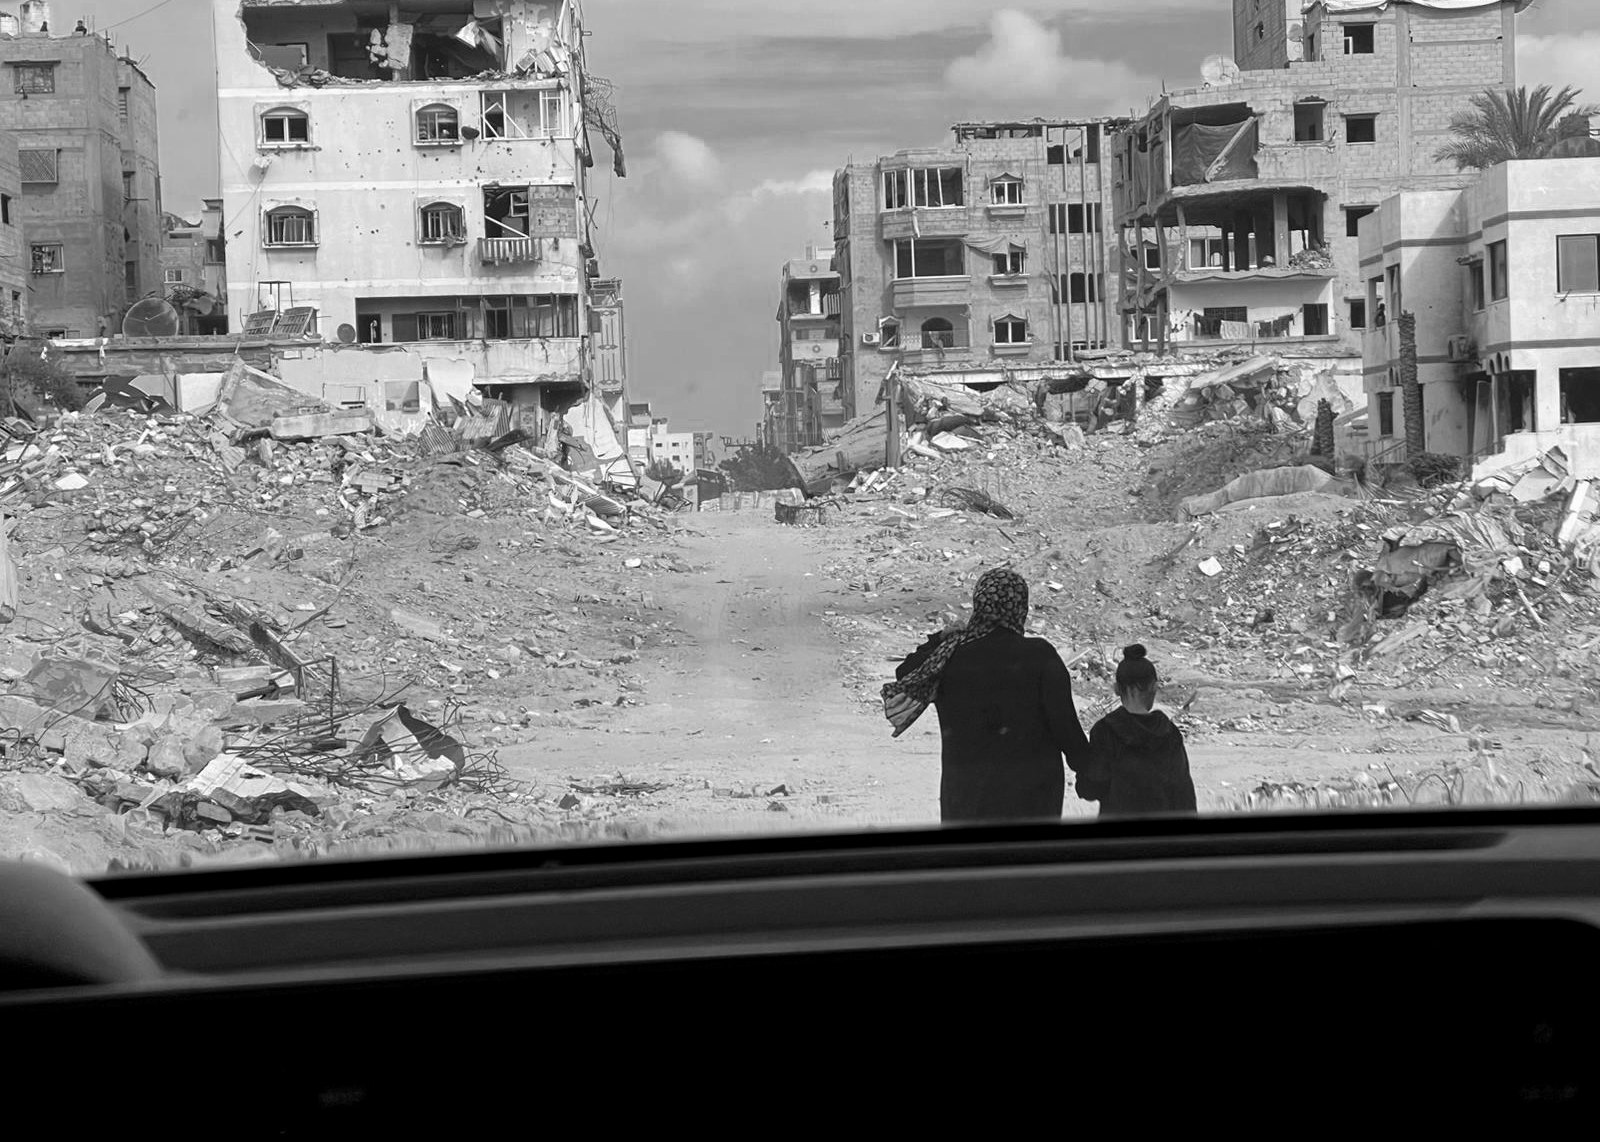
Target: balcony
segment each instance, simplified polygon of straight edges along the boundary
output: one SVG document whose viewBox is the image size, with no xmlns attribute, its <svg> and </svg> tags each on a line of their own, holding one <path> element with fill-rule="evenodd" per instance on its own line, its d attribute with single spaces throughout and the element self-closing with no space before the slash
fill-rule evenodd
<svg viewBox="0 0 1600 1142">
<path fill-rule="evenodd" d="M 479 238 L 479 255 L 481 263 L 485 265 L 534 264 L 539 260 L 538 240 L 530 237 L 512 238 Z"/>
<path fill-rule="evenodd" d="M 962 237 L 971 229 L 969 209 L 965 207 L 918 207 L 884 211 L 880 213 L 880 238 L 887 240 L 917 238 Z"/>
<path fill-rule="evenodd" d="M 892 301 L 896 311 L 925 306 L 964 304 L 969 298 L 971 287 L 970 276 L 956 276 L 895 279 L 892 284 Z"/>
</svg>

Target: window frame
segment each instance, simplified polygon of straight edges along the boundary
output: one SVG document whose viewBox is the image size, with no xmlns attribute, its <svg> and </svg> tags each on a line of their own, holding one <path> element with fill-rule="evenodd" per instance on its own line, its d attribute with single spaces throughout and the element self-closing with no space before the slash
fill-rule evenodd
<svg viewBox="0 0 1600 1142">
<path fill-rule="evenodd" d="M 886 211 L 909 209 L 965 209 L 966 172 L 963 166 L 944 165 L 940 166 L 894 168 L 881 172 L 881 210 Z M 945 203 L 943 174 L 952 173 L 960 178 L 956 188 L 960 202 Z M 940 199 L 936 205 L 933 201 L 934 197 Z M 930 183 L 929 174 L 935 176 Z M 938 192 L 931 194 L 930 188 Z"/>
<path fill-rule="evenodd" d="M 417 240 L 420 245 L 433 245 L 442 246 L 465 245 L 467 241 L 465 209 L 460 204 L 442 200 L 419 203 L 417 217 Z M 453 217 L 455 225 L 453 233 L 446 233 L 436 236 L 429 233 L 429 216 L 442 217 L 448 214 Z"/>
<path fill-rule="evenodd" d="M 17 61 L 12 64 L 13 76 L 13 93 L 25 96 L 56 93 L 55 75 L 58 63 L 54 61 Z M 30 74 L 42 76 L 45 82 L 39 85 L 30 85 L 24 82 L 24 76 Z"/>
<path fill-rule="evenodd" d="M 264 209 L 261 242 L 263 248 L 276 249 L 314 249 L 320 244 L 320 227 L 317 210 L 305 207 L 285 204 Z M 304 217 L 309 227 L 309 238 L 303 241 L 286 241 L 272 239 L 272 229 L 275 216 L 286 217 Z"/>
<path fill-rule="evenodd" d="M 131 87 L 118 87 L 118 116 L 120 121 L 125 123 L 129 120 L 131 112 Z"/>
<path fill-rule="evenodd" d="M 1556 292 L 1560 295 L 1600 293 L 1600 234 L 1557 234 L 1556 239 Z M 1592 267 L 1594 272 L 1591 284 L 1584 286 L 1566 284 L 1563 251 L 1564 243 L 1580 241 L 1590 244 L 1592 251 Z"/>
<path fill-rule="evenodd" d="M 1003 175 L 990 180 L 990 205 L 1000 207 L 1020 207 L 1026 205 L 1024 180 L 1020 176 Z"/>
<path fill-rule="evenodd" d="M 60 185 L 60 148 L 20 148 L 18 152 L 20 179 L 21 185 Z M 47 179 L 30 179 L 26 177 L 27 163 L 23 157 L 29 155 L 50 155 L 51 178 Z"/>
<path fill-rule="evenodd" d="M 1003 252 L 993 255 L 995 276 L 1010 277 L 1018 277 L 1027 274 L 1026 262 L 1027 250 L 1013 247 Z"/>
<path fill-rule="evenodd" d="M 1377 404 L 1379 439 L 1391 439 L 1395 435 L 1394 392 L 1390 390 L 1376 393 Z"/>
<path fill-rule="evenodd" d="M 1359 145 L 1364 146 L 1375 145 L 1379 142 L 1377 126 L 1379 118 L 1379 113 L 1362 112 L 1343 115 L 1345 140 L 1348 145 Z M 1352 136 L 1351 126 L 1357 122 L 1371 125 L 1372 138 L 1357 139 Z"/>
<path fill-rule="evenodd" d="M 1007 348 L 1027 347 L 1033 345 L 1028 320 L 1011 313 L 1007 313 L 995 319 L 991 328 L 994 347 Z M 1009 334 L 1003 338 L 1001 334 L 1003 328 L 1013 333 L 1018 326 L 1021 330 L 1021 339 L 1012 339 Z"/>
<path fill-rule="evenodd" d="M 1509 258 L 1508 243 L 1506 238 L 1486 244 L 1486 262 L 1488 270 L 1489 303 L 1495 303 L 1509 299 Z"/>
<path fill-rule="evenodd" d="M 461 128 L 461 111 L 456 107 L 448 103 L 432 102 L 417 108 L 413 115 L 413 144 L 417 146 L 428 146 L 451 147 L 462 145 Z M 425 135 L 423 130 L 424 116 L 433 116 L 434 130 L 437 131 L 442 112 L 447 112 L 453 124 L 453 136 L 433 135 Z"/>
<path fill-rule="evenodd" d="M 457 312 L 452 310 L 421 311 L 413 315 L 416 322 L 416 340 L 421 341 L 449 341 L 458 340 L 456 325 Z M 425 324 L 441 319 L 445 324 L 440 327 L 446 329 L 446 333 L 434 334 L 431 325 Z"/>
<path fill-rule="evenodd" d="M 170 267 L 163 269 L 163 285 L 173 285 L 186 284 L 183 268 Z"/>
<path fill-rule="evenodd" d="M 280 105 L 261 111 L 258 115 L 258 149 L 301 149 L 312 145 L 311 117 L 307 111 L 285 105 Z M 276 139 L 269 137 L 268 123 L 279 122 L 284 124 L 284 138 Z M 298 122 L 304 124 L 304 138 L 291 138 L 289 124 Z"/>
<path fill-rule="evenodd" d="M 37 242 L 29 244 L 30 256 L 30 273 L 36 275 L 65 273 L 65 242 Z M 55 250 L 53 267 L 40 268 L 39 251 Z"/>
<path fill-rule="evenodd" d="M 1374 205 L 1347 205 L 1343 207 L 1346 217 L 1346 236 L 1350 238 L 1359 238 L 1359 222 L 1364 218 L 1369 217 L 1377 212 L 1378 207 Z"/>
<path fill-rule="evenodd" d="M 961 239 L 943 238 L 924 239 L 906 238 L 895 240 L 893 244 L 895 267 L 894 281 L 934 280 L 946 280 L 969 279 L 971 275 L 971 270 L 967 263 L 967 251 Z M 947 243 L 960 253 L 962 272 L 954 274 L 923 275 L 916 272 L 916 247 L 919 242 L 930 243 Z M 908 246 L 911 262 L 911 275 L 901 277 L 900 270 L 901 246 Z"/>
<path fill-rule="evenodd" d="M 1365 331 L 1368 327 L 1367 298 L 1346 298 L 1347 305 L 1346 310 L 1347 321 L 1351 330 Z"/>
<path fill-rule="evenodd" d="M 226 265 L 226 244 L 223 238 L 206 238 L 205 259 L 205 265 Z M 214 251 L 219 255 L 214 257 Z"/>
<path fill-rule="evenodd" d="M 1344 56 L 1361 55 L 1376 55 L 1376 23 L 1368 22 L 1350 22 L 1342 24 L 1342 42 Z M 1364 37 L 1367 44 L 1366 50 L 1352 50 L 1352 45 Z M 1351 34 L 1365 32 L 1365 37 Z"/>
</svg>

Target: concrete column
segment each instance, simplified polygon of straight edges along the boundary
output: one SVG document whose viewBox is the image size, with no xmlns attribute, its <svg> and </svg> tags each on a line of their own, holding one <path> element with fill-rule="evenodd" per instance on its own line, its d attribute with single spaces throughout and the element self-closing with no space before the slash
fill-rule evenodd
<svg viewBox="0 0 1600 1142">
<path fill-rule="evenodd" d="M 1560 386 L 1559 369 L 1546 366 L 1535 370 L 1535 430 L 1542 432 L 1556 430 L 1561 425 L 1560 406 Z"/>
<path fill-rule="evenodd" d="M 1288 203 L 1286 194 L 1275 194 L 1273 200 L 1273 236 L 1274 246 L 1273 255 L 1278 265 L 1282 266 L 1287 264 L 1291 252 L 1290 245 Z"/>
</svg>

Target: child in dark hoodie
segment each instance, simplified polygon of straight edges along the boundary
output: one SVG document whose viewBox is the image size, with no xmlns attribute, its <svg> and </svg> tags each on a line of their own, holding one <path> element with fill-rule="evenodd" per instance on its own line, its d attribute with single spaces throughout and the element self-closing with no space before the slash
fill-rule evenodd
<svg viewBox="0 0 1600 1142">
<path fill-rule="evenodd" d="M 1128 646 L 1116 673 L 1116 689 L 1123 706 L 1099 721 L 1090 732 L 1090 763 L 1078 774 L 1077 793 L 1085 800 L 1100 801 L 1100 817 L 1185 813 L 1196 812 L 1196 796 L 1181 732 L 1164 713 L 1153 710 L 1158 688 L 1157 672 L 1143 645 Z"/>
</svg>

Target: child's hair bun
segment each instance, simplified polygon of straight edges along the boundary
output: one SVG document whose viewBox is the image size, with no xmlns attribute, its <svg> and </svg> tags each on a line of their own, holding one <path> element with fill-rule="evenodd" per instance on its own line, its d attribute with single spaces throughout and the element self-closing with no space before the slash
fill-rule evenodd
<svg viewBox="0 0 1600 1142">
<path fill-rule="evenodd" d="M 1123 651 L 1123 656 L 1125 660 L 1141 660 L 1147 658 L 1147 649 L 1142 645 L 1137 644 L 1126 647 Z"/>
</svg>

